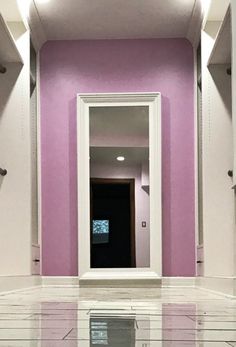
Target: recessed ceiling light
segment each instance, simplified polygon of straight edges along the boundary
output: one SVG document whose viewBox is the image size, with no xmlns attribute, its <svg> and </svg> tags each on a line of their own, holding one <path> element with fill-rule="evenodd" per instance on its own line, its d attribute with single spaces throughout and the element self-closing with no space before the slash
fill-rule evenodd
<svg viewBox="0 0 236 347">
<path fill-rule="evenodd" d="M 124 161 L 125 159 L 125 157 L 123 156 L 119 156 L 115 159 L 117 159 L 117 161 Z"/>
</svg>

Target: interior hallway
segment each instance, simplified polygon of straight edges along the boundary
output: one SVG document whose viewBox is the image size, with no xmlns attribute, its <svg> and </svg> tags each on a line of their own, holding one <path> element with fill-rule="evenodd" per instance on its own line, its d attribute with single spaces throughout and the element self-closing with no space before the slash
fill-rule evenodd
<svg viewBox="0 0 236 347">
<path fill-rule="evenodd" d="M 159 289 L 155 288 L 144 289 L 116 288 L 93 289 L 65 286 L 52 286 L 45 288 L 41 287 L 0 295 L 0 346 L 9 347 L 17 346 L 44 347 L 84 347 L 88 346 L 135 347 L 184 346 L 219 347 L 236 346 L 236 333 L 235 329 L 236 323 L 236 300 L 195 288 L 172 287 Z"/>
<path fill-rule="evenodd" d="M 236 0 L 0 0 L 0 347 L 205 347 L 236 346 L 236 105 Z M 96 216 L 90 184 L 94 180 L 130 180 L 132 186 L 125 202 L 119 197 L 115 203 L 116 219 L 108 208 L 109 200 L 103 201 L 103 210 Z M 99 256 L 105 260 L 93 267 L 93 251 L 99 249 Z M 120 222 L 128 216 L 125 226 Z"/>
</svg>

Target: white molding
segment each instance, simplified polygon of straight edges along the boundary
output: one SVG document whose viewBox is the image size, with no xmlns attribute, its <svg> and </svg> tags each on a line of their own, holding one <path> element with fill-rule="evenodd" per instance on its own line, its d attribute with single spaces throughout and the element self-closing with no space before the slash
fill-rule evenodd
<svg viewBox="0 0 236 347">
<path fill-rule="evenodd" d="M 232 297 L 235 297 L 236 293 L 236 277 L 225 277 L 217 276 L 209 277 L 211 276 L 207 277 L 196 277 L 196 288 L 203 289 L 213 293 L 219 294 Z"/>
<path fill-rule="evenodd" d="M 29 22 L 28 20 L 29 6 L 29 1 L 25 1 L 17 0 L 15 1 L 17 9 L 20 15 L 22 23 L 24 26 L 26 30 L 30 30 Z"/>
<path fill-rule="evenodd" d="M 37 104 L 37 172 L 38 194 L 38 242 L 40 249 L 40 274 L 42 274 L 42 246 L 41 248 L 42 242 L 42 206 L 41 208 L 42 201 L 41 178 L 42 180 L 41 169 L 41 111 L 40 102 L 41 98 L 40 93 L 40 56 L 39 51 L 36 56 L 36 82 Z"/>
<path fill-rule="evenodd" d="M 78 286 L 79 284 L 79 280 L 77 276 L 76 277 L 72 276 L 43 276 L 41 277 L 42 281 L 42 286 Z"/>
<path fill-rule="evenodd" d="M 133 279 L 140 274 L 144 274 L 145 271 L 141 268 L 129 269 L 125 271 L 118 269 L 94 269 L 90 269 L 90 216 L 89 167 L 89 107 L 122 106 L 149 106 L 149 123 L 150 133 L 149 137 L 150 155 L 150 268 L 147 269 L 154 273 L 156 279 L 162 275 L 162 211 L 161 198 L 162 194 L 161 187 L 161 97 L 160 93 L 101 93 L 97 94 L 79 94 L 77 97 L 77 136 L 78 194 L 78 239 L 79 248 L 78 252 L 79 272 L 79 278 L 86 276 L 86 281 L 91 274 L 91 280 L 94 280 L 94 272 L 99 272 L 101 281 L 103 276 L 105 280 L 109 271 L 109 279 L 116 278 L 117 273 L 124 275 L 126 271 L 133 274 Z"/>
<path fill-rule="evenodd" d="M 199 189 L 198 164 L 199 166 L 198 159 L 199 159 L 198 152 L 198 104 L 197 77 L 198 79 L 197 72 L 197 49 L 198 48 L 194 49 L 194 181 L 195 195 L 195 199 L 194 203 L 195 203 L 194 209 L 195 215 L 195 276 L 197 273 L 197 246 L 199 243 L 199 206 L 198 202 L 199 196 Z"/>
<path fill-rule="evenodd" d="M 236 77 L 235 79 L 236 73 L 236 5 L 235 1 L 231 1 L 231 11 L 232 39 L 232 120 L 233 126 L 232 124 L 233 130 L 233 145 L 235 149 L 236 147 Z M 236 152 L 234 152 L 233 157 L 233 184 L 232 188 L 236 189 Z"/>
<path fill-rule="evenodd" d="M 35 289 L 45 287 L 55 287 L 92 288 L 106 287 L 121 288 L 172 288 L 177 287 L 190 288 L 194 288 L 225 297 L 234 298 L 236 297 L 236 277 L 164 277 L 160 278 L 156 277 L 156 274 L 148 270 L 138 273 L 135 278 L 129 269 L 126 274 L 124 270 L 122 275 L 117 273 L 113 277 L 105 276 L 100 276 L 99 272 L 91 274 L 85 275 L 80 280 L 78 277 L 66 276 L 0 276 L 0 296 L 14 292 L 23 291 L 30 289 Z"/>
<path fill-rule="evenodd" d="M 195 287 L 195 285 L 196 277 L 162 277 L 162 287 Z"/>
<path fill-rule="evenodd" d="M 43 45 L 47 40 L 47 38 L 42 21 L 39 15 L 39 13 L 36 6 L 34 1 L 30 1 L 29 8 L 29 14 L 27 18 L 28 23 L 30 28 L 31 39 L 36 52 L 38 52 Z"/>
<path fill-rule="evenodd" d="M 41 276 L 0 276 L 0 295 L 14 291 L 23 290 L 25 290 L 31 288 L 35 288 L 41 285 Z"/>
<path fill-rule="evenodd" d="M 202 13 L 203 17 L 202 24 L 202 30 L 204 30 L 206 26 L 208 19 L 210 11 L 211 3 L 212 1 L 210 0 L 208 2 L 207 0 L 203 6 L 202 4 Z"/>
<path fill-rule="evenodd" d="M 203 13 L 202 9 L 201 0 L 195 0 L 195 1 L 191 17 L 191 20 L 190 18 L 188 29 L 186 37 L 191 43 L 194 48 L 198 48 L 197 47 L 200 41 L 201 32 L 201 28 L 203 20 Z"/>
<path fill-rule="evenodd" d="M 155 274 L 157 273 L 147 270 L 141 271 L 129 271 L 133 269 L 121 269 L 124 271 L 115 272 L 110 269 L 107 272 L 103 271 L 90 271 L 79 278 L 79 283 L 80 287 L 96 287 L 130 287 L 134 288 L 139 287 L 161 287 L 162 279 Z"/>
</svg>

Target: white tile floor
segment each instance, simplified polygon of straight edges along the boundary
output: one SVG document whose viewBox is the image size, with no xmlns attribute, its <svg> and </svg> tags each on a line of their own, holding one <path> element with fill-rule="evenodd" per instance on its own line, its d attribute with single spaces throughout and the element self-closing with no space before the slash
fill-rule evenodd
<svg viewBox="0 0 236 347">
<path fill-rule="evenodd" d="M 236 299 L 230 299 L 193 288 L 133 289 L 80 289 L 76 287 L 60 287 L 37 288 L 9 294 L 0 295 L 0 347 L 22 347 L 26 346 L 39 347 L 157 347 L 223 347 L 236 346 Z"/>
</svg>

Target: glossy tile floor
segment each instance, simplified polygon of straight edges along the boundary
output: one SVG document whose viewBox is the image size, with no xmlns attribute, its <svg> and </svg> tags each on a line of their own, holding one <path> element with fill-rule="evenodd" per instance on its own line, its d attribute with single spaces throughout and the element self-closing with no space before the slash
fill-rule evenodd
<svg viewBox="0 0 236 347">
<path fill-rule="evenodd" d="M 8 294 L 0 295 L 0 346 L 9 347 L 31 346 L 36 347 L 91 347 L 95 346 L 104 347 L 158 347 L 163 346 L 168 347 L 172 346 L 177 347 L 223 347 L 236 346 L 236 299 L 229 299 L 194 288 L 130 289 L 107 289 L 80 289 L 76 287 L 53 287 L 37 288 Z"/>
</svg>

